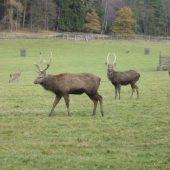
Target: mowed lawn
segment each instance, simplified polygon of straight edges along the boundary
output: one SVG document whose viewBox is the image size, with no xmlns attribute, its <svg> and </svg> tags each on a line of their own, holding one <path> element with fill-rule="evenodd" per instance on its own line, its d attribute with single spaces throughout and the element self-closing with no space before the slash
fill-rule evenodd
<svg viewBox="0 0 170 170">
<path fill-rule="evenodd" d="M 162 55 L 170 55 L 170 46 L 165 42 L 123 41 L 105 41 L 83 42 L 64 40 L 5 40 L 0 42 L 0 170 L 30 170 L 34 169 L 51 170 L 57 169 L 68 170 L 98 170 L 113 169 L 120 170 L 153 169 L 170 170 L 170 77 L 167 71 L 156 71 L 159 64 L 159 52 L 162 51 Z M 70 95 L 70 105 L 71 117 L 68 117 L 64 100 L 62 99 L 55 109 L 52 116 L 47 117 L 52 107 L 55 97 L 53 93 L 46 91 L 39 85 L 35 85 L 34 82 L 38 75 L 34 70 L 35 68 L 34 62 L 39 63 L 39 53 L 42 52 L 42 58 L 49 62 L 50 58 L 49 48 L 53 54 L 53 58 L 47 74 L 73 73 L 92 73 L 101 78 L 101 83 L 99 88 L 99 92 L 103 97 L 104 117 L 101 116 L 99 104 L 98 104 L 96 115 L 92 117 L 93 103 L 85 94 L 81 95 Z M 115 71 L 137 70 L 141 76 L 137 84 L 139 88 L 139 100 L 136 93 L 130 101 L 131 89 L 130 85 L 121 87 L 121 100 L 114 100 L 115 92 L 114 87 L 107 78 L 107 68 L 105 65 L 108 53 L 111 53 L 110 58 L 110 64 L 114 61 L 114 52 L 117 57 Z M 24 70 L 19 82 L 9 83 L 10 73 L 19 72 L 20 69 Z M 27 49 L 28 57 L 20 57 L 20 49 Z M 144 55 L 144 48 L 151 48 L 151 55 Z M 47 67 L 43 62 L 42 67 Z M 129 49 L 130 53 L 124 53 Z"/>
</svg>

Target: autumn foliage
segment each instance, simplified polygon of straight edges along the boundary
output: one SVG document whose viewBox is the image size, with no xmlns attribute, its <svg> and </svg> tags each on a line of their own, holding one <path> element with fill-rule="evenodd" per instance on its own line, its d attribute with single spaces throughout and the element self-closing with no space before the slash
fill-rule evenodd
<svg viewBox="0 0 170 170">
<path fill-rule="evenodd" d="M 117 12 L 116 13 L 116 14 L 118 17 L 113 24 L 110 29 L 117 34 L 129 34 L 133 35 L 135 34 L 132 30 L 132 25 L 135 21 L 136 20 L 132 19 L 132 13 L 133 15 L 131 8 L 125 6 L 124 8 L 119 8 L 121 9 Z"/>
<path fill-rule="evenodd" d="M 101 29 L 100 20 L 99 22 L 99 17 L 95 11 L 94 9 L 92 12 L 93 13 L 87 13 L 87 15 L 85 19 L 86 23 L 85 22 L 84 27 L 88 29 L 90 32 L 93 31 L 100 31 Z"/>
</svg>

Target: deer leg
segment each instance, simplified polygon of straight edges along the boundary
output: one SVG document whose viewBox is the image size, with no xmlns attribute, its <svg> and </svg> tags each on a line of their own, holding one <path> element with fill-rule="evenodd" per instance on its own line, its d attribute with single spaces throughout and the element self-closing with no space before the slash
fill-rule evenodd
<svg viewBox="0 0 170 170">
<path fill-rule="evenodd" d="M 135 86 L 131 84 L 132 91 L 132 95 L 131 95 L 130 99 L 132 99 L 134 91 L 135 91 Z"/>
<path fill-rule="evenodd" d="M 55 101 L 54 101 L 52 109 L 50 113 L 49 112 L 49 116 L 51 116 L 54 110 L 54 109 L 59 102 L 61 98 L 61 96 L 56 96 Z"/>
<path fill-rule="evenodd" d="M 92 115 L 93 117 L 96 113 L 96 111 L 98 100 L 99 99 L 96 99 L 95 95 L 92 96 L 87 94 L 92 101 L 93 101 L 94 105 L 93 113 Z"/>
<path fill-rule="evenodd" d="M 98 92 L 98 96 L 100 104 L 101 115 L 104 116 L 103 107 L 102 97 Z"/>
<path fill-rule="evenodd" d="M 98 102 L 98 100 L 92 99 L 92 100 L 94 104 L 93 115 L 92 113 L 93 117 L 96 113 L 96 110 Z"/>
<path fill-rule="evenodd" d="M 70 99 L 69 101 L 69 95 L 63 95 L 65 101 L 66 107 L 67 105 L 68 116 L 71 116 L 69 107 L 69 103 Z"/>
<path fill-rule="evenodd" d="M 118 87 L 119 95 L 119 99 L 120 101 L 120 96 L 121 86 L 119 83 Z"/>
<path fill-rule="evenodd" d="M 115 101 L 117 97 L 117 86 L 115 86 Z"/>
<path fill-rule="evenodd" d="M 139 100 L 139 90 L 137 89 L 139 89 L 137 85 L 133 86 L 135 87 L 137 93 L 137 97 Z"/>
</svg>

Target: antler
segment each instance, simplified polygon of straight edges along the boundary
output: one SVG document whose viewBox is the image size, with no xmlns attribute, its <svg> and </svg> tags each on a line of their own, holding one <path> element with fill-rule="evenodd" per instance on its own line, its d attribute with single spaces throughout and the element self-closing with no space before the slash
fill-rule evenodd
<svg viewBox="0 0 170 170">
<path fill-rule="evenodd" d="M 51 61 L 47 64 L 45 60 L 44 61 L 44 62 L 47 66 L 47 68 L 42 71 L 45 72 L 49 67 L 52 60 L 52 53 L 50 49 L 51 56 L 50 60 Z"/>
<path fill-rule="evenodd" d="M 109 63 L 109 57 L 110 53 L 109 52 L 107 57 L 108 65 Z"/>
<path fill-rule="evenodd" d="M 116 56 L 115 53 L 113 53 L 115 57 L 115 59 L 113 63 L 114 64 L 116 60 Z"/>
<path fill-rule="evenodd" d="M 39 73 L 42 71 L 41 66 L 43 59 L 42 61 L 41 55 L 41 51 L 40 53 L 40 62 L 39 67 L 34 61 L 35 66 L 40 70 L 38 71 L 36 71 L 35 69 L 33 70 Z"/>
</svg>

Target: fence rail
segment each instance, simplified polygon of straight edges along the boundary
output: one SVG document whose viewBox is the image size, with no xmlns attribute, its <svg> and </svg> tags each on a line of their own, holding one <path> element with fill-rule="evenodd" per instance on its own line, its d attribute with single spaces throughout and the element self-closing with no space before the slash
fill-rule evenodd
<svg viewBox="0 0 170 170">
<path fill-rule="evenodd" d="M 158 42 L 163 41 L 170 43 L 170 37 L 155 36 L 139 35 L 113 35 L 95 34 L 86 34 L 80 33 L 82 34 L 74 33 L 75 34 L 71 33 L 6 33 L 0 32 L 0 39 L 65 39 L 79 41 L 86 41 L 105 40 L 112 40 L 117 41 L 115 40 L 122 41 L 120 40 L 135 41 L 154 41 Z"/>
<path fill-rule="evenodd" d="M 0 39 L 60 39 L 62 38 L 62 34 L 56 33 L 53 34 L 49 33 L 0 33 Z"/>
<path fill-rule="evenodd" d="M 163 70 L 170 69 L 170 56 L 163 56 L 162 57 L 161 52 L 160 50 L 159 63 L 159 67 L 162 67 Z"/>
</svg>

